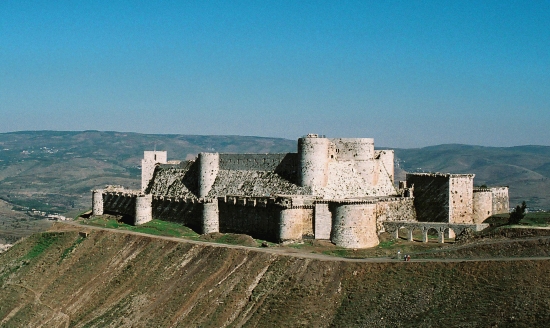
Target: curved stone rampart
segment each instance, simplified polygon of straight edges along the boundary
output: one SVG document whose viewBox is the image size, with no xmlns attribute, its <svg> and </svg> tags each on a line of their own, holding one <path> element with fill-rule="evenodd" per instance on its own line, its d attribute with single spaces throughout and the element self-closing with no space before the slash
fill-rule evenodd
<svg viewBox="0 0 550 328">
<path fill-rule="evenodd" d="M 335 245 L 346 248 L 365 248 L 375 246 L 379 244 L 376 227 L 376 204 L 361 203 L 363 204 L 331 204 L 331 211 L 333 214 L 333 218 L 331 236 L 331 240 Z"/>
<path fill-rule="evenodd" d="M 135 206 L 135 219 L 134 224 L 137 225 L 143 224 L 152 220 L 152 195 L 140 195 L 136 197 Z"/>
<path fill-rule="evenodd" d="M 206 197 L 215 181 L 219 171 L 219 153 L 199 153 L 198 160 L 199 158 L 199 197 Z"/>
<path fill-rule="evenodd" d="M 219 216 L 218 199 L 213 199 L 203 203 L 202 227 L 202 233 L 205 234 L 210 233 L 219 232 Z"/>
<path fill-rule="evenodd" d="M 329 139 L 316 137 L 317 136 L 306 136 L 298 140 L 298 152 L 300 160 L 300 185 L 304 187 L 307 186 L 315 190 L 326 186 L 328 178 L 329 145 L 330 143 Z"/>
<path fill-rule="evenodd" d="M 96 216 L 97 215 L 103 215 L 104 213 L 103 191 L 104 190 L 93 190 L 92 193 L 92 215 Z"/>
</svg>

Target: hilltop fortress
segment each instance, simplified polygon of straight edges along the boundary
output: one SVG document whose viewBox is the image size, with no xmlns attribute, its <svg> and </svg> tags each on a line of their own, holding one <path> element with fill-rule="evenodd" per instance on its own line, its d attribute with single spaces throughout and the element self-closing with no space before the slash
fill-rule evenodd
<svg viewBox="0 0 550 328">
<path fill-rule="evenodd" d="M 194 161 L 167 161 L 166 151 L 145 151 L 142 163 L 142 190 L 130 190 L 114 186 L 92 191 L 92 215 L 107 213 L 128 215 L 133 218 L 133 223 L 137 225 L 156 219 L 179 222 L 201 233 L 219 232 L 248 234 L 253 237 L 278 242 L 293 241 L 309 238 L 329 240 L 338 246 L 349 248 L 364 248 L 378 245 L 380 232 L 388 231 L 397 237 L 399 229 L 406 227 L 410 241 L 416 228 L 422 232 L 423 240 L 427 241 L 428 230 L 436 229 L 440 243 L 467 228 L 477 231 L 486 227 L 482 222 L 490 215 L 509 212 L 508 187 L 474 189 L 473 174 L 412 173 L 396 186 L 394 182 L 394 150 L 375 150 L 373 138 L 341 138 L 329 139 L 314 133 L 298 139 L 297 153 L 272 154 L 242 154 L 200 153 Z"/>
</svg>

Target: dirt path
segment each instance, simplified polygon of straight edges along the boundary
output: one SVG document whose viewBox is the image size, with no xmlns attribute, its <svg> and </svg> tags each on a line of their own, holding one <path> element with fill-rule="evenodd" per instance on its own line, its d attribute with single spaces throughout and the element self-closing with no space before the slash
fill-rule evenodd
<svg viewBox="0 0 550 328">
<path fill-rule="evenodd" d="M 41 326 L 47 325 L 53 321 L 58 318 L 65 323 L 64 327 L 69 327 L 70 323 L 70 317 L 66 314 L 60 311 L 55 309 L 49 305 L 42 302 L 40 298 L 42 294 L 38 292 L 29 287 L 22 284 L 10 283 L 6 283 L 6 286 L 13 286 L 25 289 L 33 294 L 34 303 L 38 305 L 42 305 L 48 308 L 52 312 L 51 316 L 44 321 Z M 4 323 L 9 321 L 26 303 L 22 302 L 19 306 L 13 309 L 0 323 L 0 325 L 4 324 Z"/>
<path fill-rule="evenodd" d="M 122 230 L 86 225 L 82 225 L 77 222 L 71 221 L 67 221 L 59 223 L 81 228 L 84 230 L 101 230 L 124 234 L 128 234 L 171 241 L 216 247 L 239 249 L 251 251 L 262 252 L 271 254 L 292 256 L 302 258 L 326 261 L 361 262 L 386 263 L 389 262 L 409 263 L 413 262 L 477 262 L 500 261 L 520 261 L 524 260 L 539 261 L 550 260 L 550 256 L 542 257 L 490 257 L 471 259 L 416 259 L 412 258 L 410 262 L 406 262 L 389 257 L 363 258 L 358 259 L 338 257 L 315 253 L 311 253 L 285 247 L 278 247 L 260 248 L 237 245 L 225 244 L 203 241 L 199 241 L 174 237 L 153 235 L 132 231 Z M 494 242 L 479 242 L 488 244 L 495 243 L 495 244 L 513 242 L 510 240 L 499 240 Z M 471 246 L 473 244 L 456 246 L 460 248 Z M 550 238 L 550 236 L 546 237 L 528 238 L 531 239 Z M 449 248 L 450 251 L 455 248 Z"/>
</svg>

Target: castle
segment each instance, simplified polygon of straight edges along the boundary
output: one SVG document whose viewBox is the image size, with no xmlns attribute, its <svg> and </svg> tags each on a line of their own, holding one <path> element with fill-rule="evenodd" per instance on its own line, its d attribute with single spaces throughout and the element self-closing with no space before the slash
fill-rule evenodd
<svg viewBox="0 0 550 328">
<path fill-rule="evenodd" d="M 142 190 L 133 190 L 112 186 L 92 191 L 92 215 L 111 213 L 127 215 L 133 218 L 133 223 L 137 225 L 156 219 L 179 222 L 201 233 L 244 233 L 253 237 L 277 242 L 294 241 L 308 238 L 329 240 L 336 245 L 346 248 L 364 248 L 379 245 L 379 233 L 386 231 L 398 236 L 399 229 L 406 228 L 411 241 L 414 229 L 421 230 L 425 242 L 430 228 L 438 232 L 440 242 L 468 228 L 478 231 L 486 226 L 481 222 L 491 215 L 509 212 L 508 187 L 473 189 L 473 174 L 412 173 L 396 187 L 394 180 L 394 150 L 375 150 L 373 138 L 327 138 L 320 135 L 310 134 L 299 139 L 297 153 L 271 154 L 242 154 L 200 153 L 194 161 L 167 161 L 166 151 L 145 151 L 142 163 Z"/>
</svg>

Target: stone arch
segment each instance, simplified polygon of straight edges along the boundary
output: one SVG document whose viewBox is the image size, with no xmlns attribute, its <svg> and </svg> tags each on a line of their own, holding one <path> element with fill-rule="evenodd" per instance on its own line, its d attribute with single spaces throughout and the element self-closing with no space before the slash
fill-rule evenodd
<svg viewBox="0 0 550 328">
<path fill-rule="evenodd" d="M 440 232 L 437 228 L 429 226 L 427 226 L 422 229 L 423 235 L 422 241 L 426 243 L 429 241 L 429 235 L 435 235 L 439 236 Z"/>
<path fill-rule="evenodd" d="M 444 238 L 453 239 L 455 238 L 457 234 L 456 233 L 454 229 L 455 228 L 450 227 L 446 227 L 444 230 Z"/>
<path fill-rule="evenodd" d="M 418 226 L 414 225 L 412 225 L 406 228 L 408 228 L 407 240 L 410 241 L 414 241 L 414 239 L 415 231 L 416 231 L 421 234 L 422 232 L 422 228 Z"/>
</svg>

